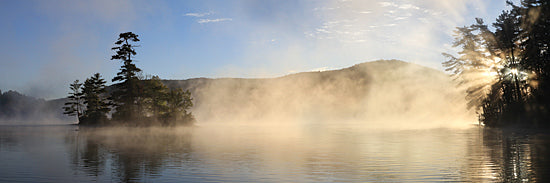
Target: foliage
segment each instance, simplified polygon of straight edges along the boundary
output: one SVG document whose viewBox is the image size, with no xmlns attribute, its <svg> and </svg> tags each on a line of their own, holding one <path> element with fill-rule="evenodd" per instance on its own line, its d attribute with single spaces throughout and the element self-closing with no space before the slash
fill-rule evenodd
<svg viewBox="0 0 550 183">
<path fill-rule="evenodd" d="M 168 106 L 166 111 L 164 114 L 165 123 L 173 121 L 175 123 L 189 123 L 194 121 L 193 116 L 188 111 L 193 105 L 192 101 L 191 94 L 188 90 L 184 91 L 180 88 L 176 89 L 171 89 L 168 94 L 166 98 Z"/>
<path fill-rule="evenodd" d="M 163 84 L 158 76 L 153 76 L 152 78 L 144 81 L 145 87 L 146 88 L 145 92 L 145 96 L 143 104 L 147 107 L 144 108 L 148 111 L 149 116 L 158 120 L 168 108 L 166 99 L 167 93 L 168 88 Z"/>
<path fill-rule="evenodd" d="M 477 23 L 467 27 L 457 28 L 457 33 L 455 37 L 454 47 L 460 47 L 459 58 L 445 53 L 443 54 L 450 59 L 442 64 L 466 90 L 470 106 L 475 108 L 479 115 L 481 122 L 488 126 L 521 126 L 532 127 L 549 126 L 549 115 L 550 100 L 543 95 L 550 92 L 549 68 L 550 58 L 548 53 L 549 37 L 549 2 L 538 0 L 524 0 L 519 7 L 508 1 L 507 3 L 513 8 L 508 11 L 503 11 L 493 24 L 495 31 L 490 31 L 480 18 L 476 19 Z"/>
<path fill-rule="evenodd" d="M 106 80 L 102 79 L 100 74 L 96 73 L 91 77 L 86 80 L 83 85 L 82 91 L 84 100 L 84 104 L 86 104 L 86 109 L 82 118 L 81 123 L 89 125 L 99 124 L 105 122 L 107 117 L 106 115 L 110 110 L 109 103 L 105 100 L 104 94 L 106 93 L 105 86 Z"/>
<path fill-rule="evenodd" d="M 186 124 L 192 122 L 194 119 L 188 111 L 193 105 L 191 95 L 189 91 L 184 91 L 180 88 L 174 89 L 170 89 L 165 85 L 163 84 L 158 76 L 154 76 L 150 79 L 144 80 L 145 96 L 143 97 L 144 101 L 142 104 L 145 112 L 150 120 L 159 122 L 165 125 Z"/>
<path fill-rule="evenodd" d="M 138 99 L 142 93 L 142 87 L 137 75 L 141 70 L 133 63 L 132 56 L 137 54 L 134 48 L 136 46 L 131 44 L 131 42 L 139 42 L 138 35 L 131 32 L 128 32 L 119 34 L 119 37 L 115 43 L 117 45 L 111 49 L 116 51 L 116 54 L 112 56 L 111 60 L 121 60 L 123 63 L 120 70 L 117 74 L 118 75 L 111 80 L 114 82 L 119 81 L 120 83 L 116 84 L 117 89 L 112 93 L 112 97 L 115 104 L 115 112 L 113 116 L 116 120 L 127 121 L 137 120 L 141 119 L 141 114 L 139 110 Z"/>
<path fill-rule="evenodd" d="M 450 60 L 443 62 L 443 66 L 454 75 L 454 79 L 458 81 L 459 85 L 466 87 L 468 103 L 468 107 L 477 107 L 481 104 L 490 84 L 494 80 L 485 78 L 489 75 L 497 71 L 495 65 L 499 64 L 497 60 L 492 59 L 493 57 L 497 57 L 492 50 L 492 46 L 490 41 L 485 41 L 484 37 L 490 37 L 484 28 L 486 27 L 481 19 L 477 19 L 477 24 L 466 27 L 457 28 L 455 32 L 455 40 L 453 44 L 454 47 L 460 47 L 462 50 L 458 53 L 461 57 L 455 57 L 450 54 L 444 53 L 442 54 Z"/>
<path fill-rule="evenodd" d="M 68 98 L 69 101 L 65 103 L 65 107 L 63 107 L 64 113 L 70 116 L 77 116 L 78 123 L 80 121 L 78 120 L 82 117 L 83 111 L 83 94 L 81 90 L 82 85 L 83 84 L 78 81 L 80 80 L 76 80 L 71 84 L 70 85 L 70 90 Z"/>
</svg>

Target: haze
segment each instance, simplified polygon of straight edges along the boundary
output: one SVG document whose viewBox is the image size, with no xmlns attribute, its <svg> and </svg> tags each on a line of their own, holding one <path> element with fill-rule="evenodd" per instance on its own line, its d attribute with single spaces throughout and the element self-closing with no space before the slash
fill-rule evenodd
<svg viewBox="0 0 550 183">
<path fill-rule="evenodd" d="M 394 1 L 365 1 L 359 0 L 315 1 L 121 1 L 1 1 L 0 6 L 0 86 L 1 91 L 16 90 L 27 95 L 49 99 L 65 97 L 68 91 L 68 84 L 76 79 L 83 80 L 97 71 L 110 80 L 118 70 L 119 63 L 111 60 L 113 42 L 120 32 L 133 31 L 140 35 L 142 47 L 137 48 L 136 64 L 147 73 L 157 74 L 163 79 L 182 79 L 198 77 L 243 77 L 248 78 L 281 76 L 291 73 L 345 68 L 362 62 L 380 59 L 398 59 L 442 70 L 440 64 L 444 59 L 440 52 L 453 52 L 450 46 L 454 27 L 471 23 L 475 16 L 492 21 L 502 9 L 508 9 L 502 0 L 485 1 L 477 0 L 453 1 L 418 1 L 414 0 Z"/>
</svg>

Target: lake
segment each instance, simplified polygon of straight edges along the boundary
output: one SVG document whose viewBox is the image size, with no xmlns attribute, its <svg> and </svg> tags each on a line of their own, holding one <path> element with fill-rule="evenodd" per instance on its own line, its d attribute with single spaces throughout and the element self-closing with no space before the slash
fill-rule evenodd
<svg viewBox="0 0 550 183">
<path fill-rule="evenodd" d="M 351 126 L 303 124 L 299 125 L 282 124 L 278 125 L 224 125 L 206 124 L 191 128 L 184 127 L 172 128 L 85 128 L 71 125 L 35 126 L 0 126 L 0 182 L 282 182 L 482 182 L 550 182 L 550 135 L 542 132 L 490 129 L 476 127 L 449 129 L 442 128 L 409 130 L 369 129 Z"/>
</svg>

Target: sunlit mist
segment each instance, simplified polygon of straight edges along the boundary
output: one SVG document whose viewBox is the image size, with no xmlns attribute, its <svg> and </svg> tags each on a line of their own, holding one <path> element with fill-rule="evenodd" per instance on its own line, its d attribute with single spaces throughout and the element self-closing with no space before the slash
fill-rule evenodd
<svg viewBox="0 0 550 183">
<path fill-rule="evenodd" d="M 467 110 L 463 93 L 455 87 L 456 83 L 447 75 L 439 71 L 413 64 L 395 60 L 384 60 L 358 64 L 352 67 L 329 71 L 298 73 L 276 78 L 264 79 L 244 79 L 232 78 L 210 79 L 201 78 L 182 81 L 166 81 L 170 87 L 182 86 L 190 90 L 196 103 L 192 111 L 201 124 L 211 123 L 222 124 L 323 124 L 330 123 L 344 125 L 354 125 L 361 128 L 385 128 L 408 129 L 448 127 L 465 127 L 476 122 L 473 113 Z"/>
</svg>

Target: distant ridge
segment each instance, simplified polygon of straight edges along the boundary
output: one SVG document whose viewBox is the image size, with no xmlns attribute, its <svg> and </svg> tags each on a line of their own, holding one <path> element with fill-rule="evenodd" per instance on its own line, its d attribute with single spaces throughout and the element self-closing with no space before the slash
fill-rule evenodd
<svg viewBox="0 0 550 183">
<path fill-rule="evenodd" d="M 6 92 L 0 91 L 0 125 L 18 125 L 25 124 L 23 125 L 40 124 L 59 124 L 70 120 L 71 118 L 63 114 L 61 107 L 65 102 L 65 99 L 48 100 L 48 101 L 24 95 L 15 91 L 10 90 Z"/>
</svg>

